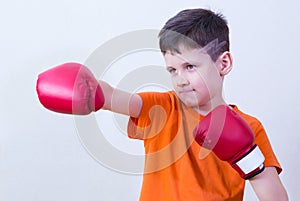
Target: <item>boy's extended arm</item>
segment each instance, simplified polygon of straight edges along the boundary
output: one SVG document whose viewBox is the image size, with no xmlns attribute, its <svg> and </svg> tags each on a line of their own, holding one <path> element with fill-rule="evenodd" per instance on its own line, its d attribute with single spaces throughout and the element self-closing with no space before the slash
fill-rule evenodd
<svg viewBox="0 0 300 201">
<path fill-rule="evenodd" d="M 131 116 L 134 117 L 138 117 L 140 113 L 142 105 L 142 101 L 141 97 L 137 94 L 132 94 L 113 87 L 108 84 L 107 82 L 100 80 L 99 79 L 99 83 L 102 89 L 105 98 L 103 109 L 109 110 L 118 113 Z"/>
<path fill-rule="evenodd" d="M 252 187 L 257 196 L 260 201 L 286 201 L 288 200 L 288 196 L 286 191 L 279 177 L 275 167 L 265 167 L 265 170 L 261 173 L 250 179 L 249 180 Z"/>
</svg>

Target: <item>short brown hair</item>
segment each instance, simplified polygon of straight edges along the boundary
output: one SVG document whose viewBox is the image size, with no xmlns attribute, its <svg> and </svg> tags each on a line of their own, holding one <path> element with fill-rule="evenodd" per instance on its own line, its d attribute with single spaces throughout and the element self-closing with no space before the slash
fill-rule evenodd
<svg viewBox="0 0 300 201">
<path fill-rule="evenodd" d="M 227 21 L 222 14 L 218 14 L 206 9 L 199 8 L 195 9 L 187 9 L 180 12 L 176 15 L 167 21 L 162 29 L 159 34 L 159 44 L 161 50 L 164 54 L 167 50 L 179 53 L 179 45 L 183 45 L 192 48 L 198 48 L 204 47 L 210 43 L 214 41 L 218 44 L 222 43 L 222 45 L 214 51 L 208 53 L 215 62 L 220 54 L 226 51 L 229 51 L 229 29 L 227 25 Z"/>
</svg>

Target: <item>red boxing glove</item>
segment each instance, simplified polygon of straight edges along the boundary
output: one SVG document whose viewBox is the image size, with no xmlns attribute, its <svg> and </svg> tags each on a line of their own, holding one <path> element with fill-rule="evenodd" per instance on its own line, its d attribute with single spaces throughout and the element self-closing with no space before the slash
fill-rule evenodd
<svg viewBox="0 0 300 201">
<path fill-rule="evenodd" d="M 242 178 L 249 179 L 262 172 L 264 168 L 264 164 L 263 163 L 265 158 L 256 144 L 254 144 L 254 135 L 248 124 L 236 112 L 225 105 L 219 105 L 202 119 L 194 130 L 194 134 L 196 142 L 205 148 L 213 151 L 221 160 L 229 162 L 234 169 L 239 173 Z"/>
<path fill-rule="evenodd" d="M 38 95 L 40 101 L 42 105 L 48 109 L 56 112 L 70 114 L 85 115 L 98 110 L 103 107 L 104 101 L 104 97 L 103 92 L 98 82 L 88 68 L 83 65 L 76 63 L 65 63 L 41 73 L 38 77 L 36 88 Z"/>
</svg>

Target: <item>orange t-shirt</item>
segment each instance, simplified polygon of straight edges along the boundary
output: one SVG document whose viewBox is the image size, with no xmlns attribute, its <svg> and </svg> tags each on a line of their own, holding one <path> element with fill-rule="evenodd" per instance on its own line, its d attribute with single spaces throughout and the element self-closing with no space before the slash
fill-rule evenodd
<svg viewBox="0 0 300 201">
<path fill-rule="evenodd" d="M 158 92 L 149 92 L 139 93 L 143 101 L 143 106 L 139 117 L 135 118 L 131 117 L 128 123 L 128 137 L 144 140 L 145 153 L 146 153 L 142 188 L 140 196 L 140 201 L 228 201 L 238 201 L 243 200 L 245 182 L 231 166 L 228 162 L 222 161 L 212 152 L 198 145 L 192 136 L 193 130 L 203 116 L 200 115 L 191 108 L 187 107 L 179 100 L 174 91 L 160 93 Z M 255 118 L 241 112 L 234 105 L 234 110 L 240 114 L 249 124 L 255 135 L 255 143 L 258 145 L 265 157 L 265 166 L 275 166 L 280 173 L 281 168 L 272 149 L 264 129 L 260 122 Z"/>
</svg>

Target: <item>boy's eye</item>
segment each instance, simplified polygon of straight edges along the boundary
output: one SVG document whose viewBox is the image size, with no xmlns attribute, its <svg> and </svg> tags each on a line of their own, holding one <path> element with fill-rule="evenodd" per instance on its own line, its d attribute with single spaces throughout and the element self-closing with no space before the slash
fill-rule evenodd
<svg viewBox="0 0 300 201">
<path fill-rule="evenodd" d="M 176 69 L 174 68 L 168 68 L 167 71 L 172 74 L 176 72 Z"/>
<path fill-rule="evenodd" d="M 194 65 L 187 65 L 186 68 L 188 70 L 193 70 L 197 67 Z"/>
</svg>

